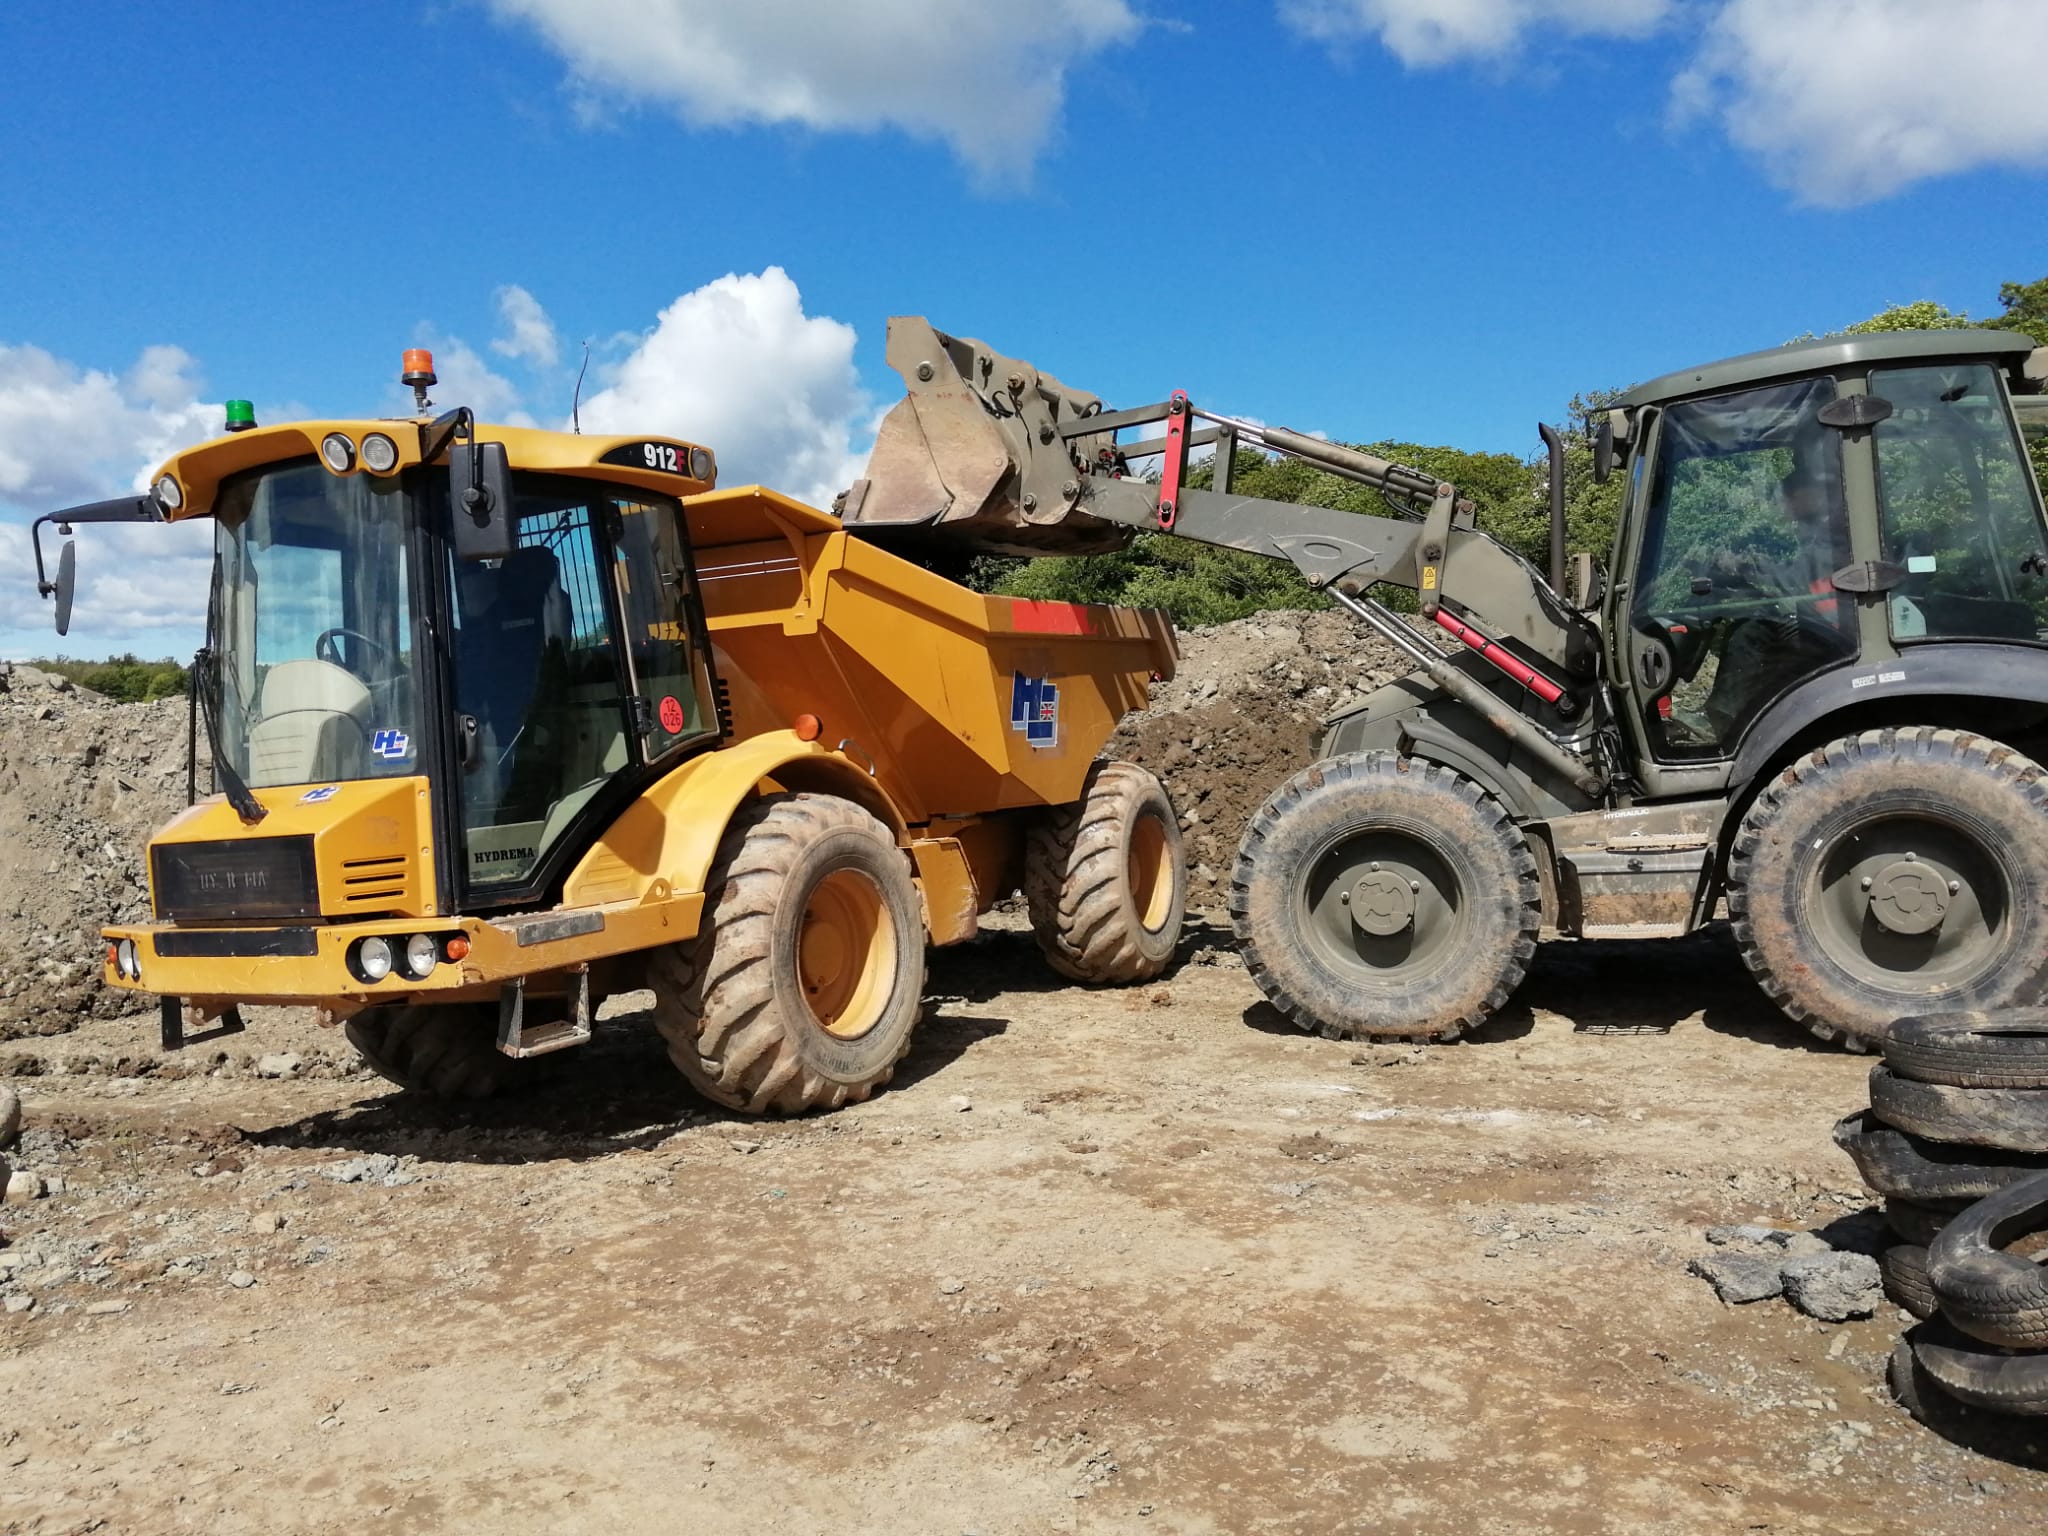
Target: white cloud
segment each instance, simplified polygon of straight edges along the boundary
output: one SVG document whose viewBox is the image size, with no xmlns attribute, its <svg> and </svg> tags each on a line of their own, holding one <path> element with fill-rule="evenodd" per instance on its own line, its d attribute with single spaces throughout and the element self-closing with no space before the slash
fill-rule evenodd
<svg viewBox="0 0 2048 1536">
<path fill-rule="evenodd" d="M 1515 51 L 1532 28 L 1575 35 L 1632 38 L 1649 34 L 1672 15 L 1672 0 L 1278 0 L 1282 22 L 1313 39 L 1338 46 L 1374 37 L 1410 68 L 1436 67 L 1464 59 L 1497 59 Z"/>
<path fill-rule="evenodd" d="M 33 345 L 0 346 L 0 502 L 18 513 L 0 524 L 0 611 L 8 615 L 0 634 L 13 654 L 50 651 L 61 645 L 48 627 L 52 609 L 36 596 L 27 520 L 34 515 L 147 487 L 154 467 L 179 448 L 219 432 L 223 407 L 200 399 L 195 360 L 176 346 L 149 346 L 122 375 L 81 367 Z M 196 643 L 206 595 L 210 525 L 120 525 L 78 525 L 79 574 L 70 648 L 85 655 L 132 648 L 147 654 L 189 651 Z M 44 552 L 53 562 L 61 540 L 46 529 Z"/>
<path fill-rule="evenodd" d="M 866 431 L 874 411 L 853 367 L 854 329 L 829 317 L 805 315 L 798 287 L 779 266 L 757 274 L 729 274 L 677 298 L 623 361 L 606 370 L 607 385 L 582 403 L 582 424 L 585 432 L 655 432 L 675 435 L 710 446 L 718 456 L 722 484 L 761 483 L 821 506 L 856 477 L 863 459 L 853 448 L 856 433 Z"/>
<path fill-rule="evenodd" d="M 1800 0 L 1727 0 L 1708 27 L 1699 57 L 1673 84 L 1674 116 L 1681 124 L 1711 114 L 1736 144 L 1757 157 L 1772 180 L 1809 203 L 1843 207 L 1880 198 L 1921 180 L 1987 165 L 2048 167 L 2048 95 L 2039 77 L 2048 52 L 2048 0 Z"/>
<path fill-rule="evenodd" d="M 1124 0 L 1030 0 L 1022 5 L 973 0 L 785 0 L 738 6 L 727 0 L 489 0 L 499 15 L 530 23 L 568 64 L 587 103 L 601 107 L 613 93 L 668 104 L 692 125 L 793 124 L 819 130 L 872 130 L 889 127 L 945 143 L 979 172 L 998 179 L 1026 174 L 1051 133 L 1071 66 L 1137 35 L 1142 25 Z"/>
<path fill-rule="evenodd" d="M 490 345 L 493 351 L 505 357 L 522 360 L 540 368 L 553 368 L 559 360 L 559 344 L 554 326 L 546 311 L 529 291 L 517 284 L 498 288 L 496 298 L 501 318 L 511 334 L 493 340 Z"/>
</svg>

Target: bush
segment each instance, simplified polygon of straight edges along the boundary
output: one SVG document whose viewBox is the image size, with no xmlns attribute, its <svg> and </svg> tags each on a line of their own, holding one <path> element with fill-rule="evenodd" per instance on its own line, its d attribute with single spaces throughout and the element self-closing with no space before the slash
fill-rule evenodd
<svg viewBox="0 0 2048 1536">
<path fill-rule="evenodd" d="M 80 661 L 65 659 L 37 659 L 28 664 L 66 678 L 74 684 L 120 702 L 142 702 L 185 695 L 189 688 L 188 668 L 169 658 L 146 662 L 129 653 L 99 661 Z"/>
</svg>

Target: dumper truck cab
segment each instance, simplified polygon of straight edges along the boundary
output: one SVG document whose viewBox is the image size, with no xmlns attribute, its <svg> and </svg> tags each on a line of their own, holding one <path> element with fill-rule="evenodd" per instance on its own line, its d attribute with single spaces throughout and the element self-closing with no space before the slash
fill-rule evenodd
<svg viewBox="0 0 2048 1536">
<path fill-rule="evenodd" d="M 650 986 L 671 1053 L 692 1083 L 721 1103 L 756 1111 L 835 1106 L 886 1081 L 918 1015 L 926 943 L 967 940 L 994 901 L 1029 884 L 1036 932 L 1051 964 L 1080 981 L 1125 982 L 1155 974 L 1171 953 L 1185 897 L 1177 821 L 1156 780 L 1096 753 L 1175 657 L 1170 627 L 1159 614 L 1021 602 L 975 594 L 848 535 L 834 518 L 760 486 L 718 490 L 711 449 L 671 437 L 589 435 L 477 424 L 466 410 L 430 414 L 431 359 L 407 355 L 419 416 L 258 426 L 249 417 L 162 465 L 147 496 L 54 514 L 43 522 L 211 519 L 215 548 L 204 645 L 192 672 L 193 728 L 216 784 L 148 843 L 153 922 L 106 930 L 106 983 L 160 998 L 167 1046 L 208 1018 L 235 1029 L 245 1004 L 308 1004 L 325 1010 L 387 1077 L 425 1091 L 480 1096 L 517 1081 L 529 1058 L 583 1042 L 604 995 Z M 49 588 L 66 617 L 75 567 L 68 543 Z"/>
</svg>

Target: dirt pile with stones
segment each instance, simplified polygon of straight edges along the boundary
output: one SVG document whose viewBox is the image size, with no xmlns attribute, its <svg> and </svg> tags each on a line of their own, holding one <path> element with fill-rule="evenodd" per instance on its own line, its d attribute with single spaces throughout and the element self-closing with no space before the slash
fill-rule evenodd
<svg viewBox="0 0 2048 1536">
<path fill-rule="evenodd" d="M 0 906 L 0 1039 L 66 1033 L 90 1018 L 109 1018 L 135 1011 L 135 1000 L 102 985 L 98 931 L 103 923 L 147 918 L 148 901 L 144 851 L 147 837 L 185 805 L 187 705 L 182 698 L 143 704 L 121 704 L 30 667 L 0 663 Z"/>
<path fill-rule="evenodd" d="M 1400 653 L 1344 615 L 1330 612 L 1269 612 L 1227 624 L 1181 632 L 1181 662 L 1172 682 L 1155 687 L 1149 708 L 1126 719 L 1107 749 L 1109 755 L 1141 763 L 1162 778 L 1182 818 L 1192 906 L 1223 906 L 1236 850 L 1246 822 L 1277 786 L 1310 762 L 1323 720 L 1414 669 Z"/>
</svg>

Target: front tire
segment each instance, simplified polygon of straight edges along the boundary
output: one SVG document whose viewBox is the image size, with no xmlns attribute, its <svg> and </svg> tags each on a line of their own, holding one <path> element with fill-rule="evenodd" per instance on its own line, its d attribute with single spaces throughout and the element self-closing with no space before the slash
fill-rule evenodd
<svg viewBox="0 0 2048 1536">
<path fill-rule="evenodd" d="M 2008 746 L 1968 733 L 1928 726 L 1867 731 L 1829 743 L 1792 763 L 1752 802 L 1733 841 L 1727 886 L 1734 931 L 1747 965 L 1782 1011 L 1824 1039 L 1868 1050 L 1901 1015 L 1993 1009 L 2041 1002 L 2048 987 L 2048 789 L 2040 766 Z"/>
<path fill-rule="evenodd" d="M 1478 784 L 1446 767 L 1385 752 L 1367 752 L 1314 763 L 1279 788 L 1251 820 L 1241 843 L 1232 882 L 1231 915 L 1248 969 L 1273 1006 L 1303 1028 L 1331 1038 L 1450 1039 L 1476 1027 L 1501 1007 L 1524 977 L 1540 932 L 1541 898 L 1534 855 L 1500 804 Z"/>
<path fill-rule="evenodd" d="M 344 1033 L 374 1071 L 408 1091 L 425 1098 L 453 1100 L 484 1100 L 515 1091 L 549 1070 L 539 1061 L 510 1058 L 496 1049 L 497 1004 L 387 1005 L 363 1010 L 346 1020 Z"/>
<path fill-rule="evenodd" d="M 698 1092 L 721 1105 L 750 1114 L 794 1114 L 865 1099 L 891 1078 L 920 1014 L 925 968 L 924 922 L 906 858 L 884 826 L 863 808 L 839 797 L 808 793 L 767 797 L 736 814 L 720 844 L 707 883 L 707 907 L 698 936 L 654 953 L 649 964 L 655 1019 L 677 1067 Z"/>
</svg>

